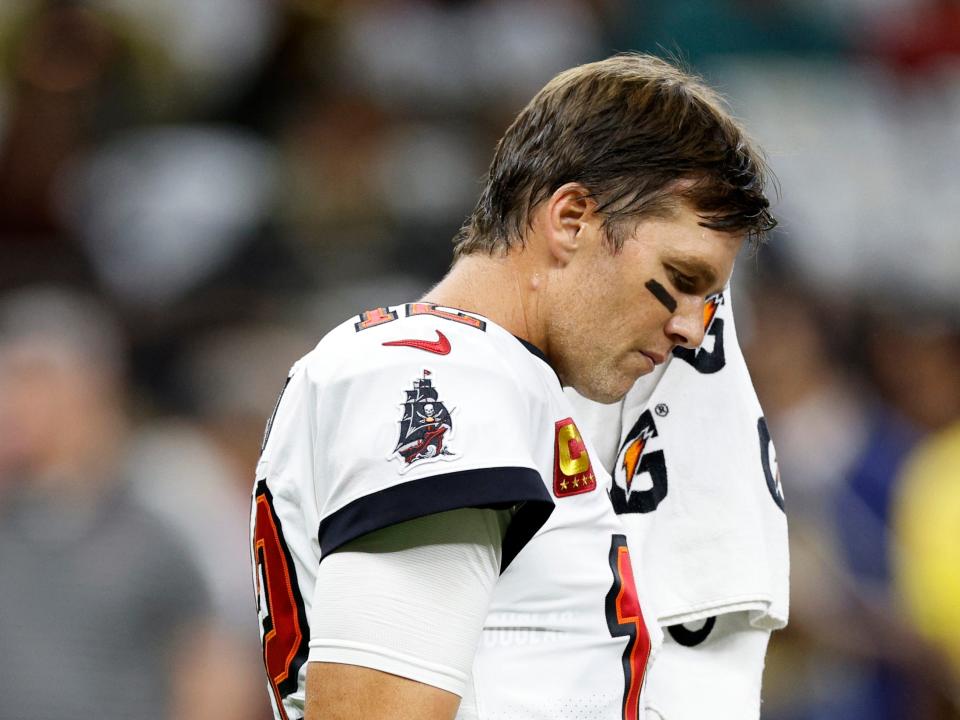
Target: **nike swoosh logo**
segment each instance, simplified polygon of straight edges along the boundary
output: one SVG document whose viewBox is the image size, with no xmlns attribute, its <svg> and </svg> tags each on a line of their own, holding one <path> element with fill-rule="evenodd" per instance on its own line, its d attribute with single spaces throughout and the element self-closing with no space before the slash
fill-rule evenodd
<svg viewBox="0 0 960 720">
<path fill-rule="evenodd" d="M 445 355 L 450 353 L 451 349 L 451 345 L 447 337 L 437 329 L 438 340 L 434 341 L 413 339 L 406 339 L 381 343 L 385 346 L 409 347 L 422 350 L 439 355 Z"/>
</svg>

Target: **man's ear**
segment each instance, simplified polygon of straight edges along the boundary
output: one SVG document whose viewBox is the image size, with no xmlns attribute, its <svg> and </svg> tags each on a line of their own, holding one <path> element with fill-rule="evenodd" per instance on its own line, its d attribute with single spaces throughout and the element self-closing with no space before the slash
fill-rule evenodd
<svg viewBox="0 0 960 720">
<path fill-rule="evenodd" d="M 589 195 L 589 191 L 580 183 L 567 183 L 556 190 L 543 205 L 543 225 L 550 254 L 561 266 L 567 265 L 573 257 L 585 244 L 593 241 L 599 234 L 601 219 L 596 212 L 596 203 Z"/>
</svg>

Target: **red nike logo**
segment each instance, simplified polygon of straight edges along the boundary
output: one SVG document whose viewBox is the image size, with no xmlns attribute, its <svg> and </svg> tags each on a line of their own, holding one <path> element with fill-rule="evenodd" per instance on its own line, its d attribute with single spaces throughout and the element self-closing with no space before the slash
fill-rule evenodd
<svg viewBox="0 0 960 720">
<path fill-rule="evenodd" d="M 438 340 L 434 341 L 411 339 L 406 339 L 381 343 L 385 346 L 390 346 L 409 347 L 423 350 L 434 354 L 445 355 L 451 351 L 451 345 L 448 339 L 437 329 Z"/>
</svg>

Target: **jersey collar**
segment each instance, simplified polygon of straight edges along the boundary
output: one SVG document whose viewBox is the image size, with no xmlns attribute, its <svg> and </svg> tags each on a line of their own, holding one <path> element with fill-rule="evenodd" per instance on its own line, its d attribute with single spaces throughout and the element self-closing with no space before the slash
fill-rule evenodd
<svg viewBox="0 0 960 720">
<path fill-rule="evenodd" d="M 560 380 L 559 375 L 546 356 L 541 349 L 524 339 L 514 335 L 514 336 L 528 351 L 548 365 L 557 377 L 558 383 Z"/>
</svg>

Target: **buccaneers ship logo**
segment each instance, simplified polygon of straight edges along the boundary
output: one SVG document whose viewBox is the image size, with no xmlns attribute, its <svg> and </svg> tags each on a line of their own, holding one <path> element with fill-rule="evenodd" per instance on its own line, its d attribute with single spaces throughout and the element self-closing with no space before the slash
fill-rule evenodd
<svg viewBox="0 0 960 720">
<path fill-rule="evenodd" d="M 423 370 L 423 377 L 414 380 L 412 389 L 406 390 L 406 399 L 403 405 L 403 415 L 400 421 L 400 430 L 398 442 L 391 456 L 400 458 L 403 462 L 401 473 L 419 461 L 450 459 L 456 457 L 447 444 L 453 430 L 453 423 L 451 413 L 440 399 L 437 390 L 433 387 L 430 370 Z"/>
</svg>

